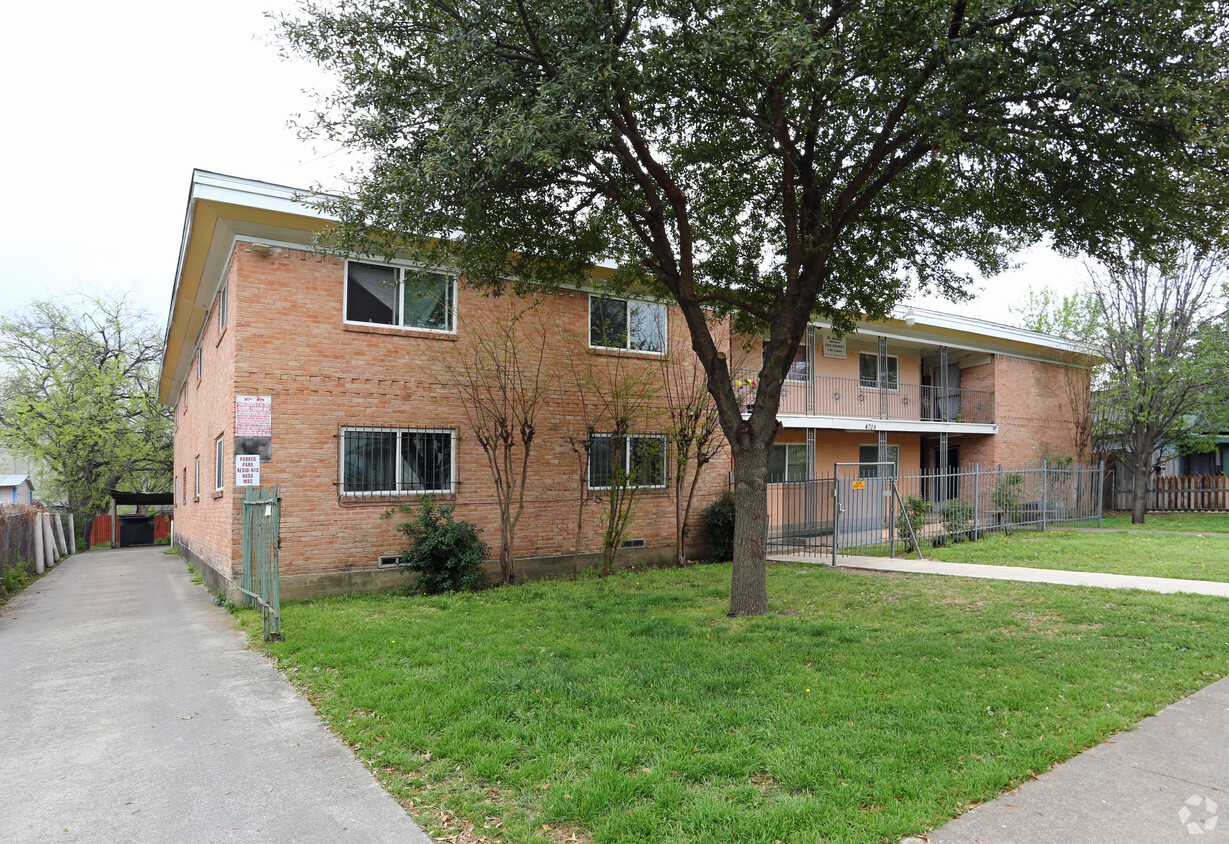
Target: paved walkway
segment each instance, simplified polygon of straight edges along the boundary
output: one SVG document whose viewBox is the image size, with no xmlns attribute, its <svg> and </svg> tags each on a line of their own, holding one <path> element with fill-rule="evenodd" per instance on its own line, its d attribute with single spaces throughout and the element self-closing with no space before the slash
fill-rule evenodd
<svg viewBox="0 0 1229 844">
<path fill-rule="evenodd" d="M 964 564 L 901 557 L 837 556 L 838 567 L 863 570 L 942 575 L 1055 584 L 1143 590 L 1167 593 L 1183 592 L 1224 597 L 1229 597 L 1229 583 L 1169 578 L 1138 576 L 1007 566 Z M 771 555 L 769 559 L 779 561 L 827 565 L 830 558 L 813 555 Z"/>
<path fill-rule="evenodd" d="M 90 552 L 71 557 L 0 610 L 0 841 L 216 842 L 247 841 L 431 843 L 413 821 L 320 721 L 312 708 L 263 656 L 244 648 L 245 640 L 201 586 L 190 583 L 185 565 L 177 558 L 149 548 Z"/>
<path fill-rule="evenodd" d="M 926 839 L 907 839 L 903 844 L 1053 844 L 1057 842 L 1112 844 L 1204 841 L 1229 843 L 1229 678 L 1225 678 L 1140 722 L 1134 730 L 1121 733 L 992 801 L 977 807 L 927 835 Z M 958 564 L 926 560 L 838 556 L 838 566 L 852 569 L 949 575 L 1006 580 L 1170 592 L 1188 592 L 1229 597 L 1229 583 L 1115 575 L 1017 567 Z M 794 562 L 825 563 L 820 557 L 772 557 Z"/>
</svg>

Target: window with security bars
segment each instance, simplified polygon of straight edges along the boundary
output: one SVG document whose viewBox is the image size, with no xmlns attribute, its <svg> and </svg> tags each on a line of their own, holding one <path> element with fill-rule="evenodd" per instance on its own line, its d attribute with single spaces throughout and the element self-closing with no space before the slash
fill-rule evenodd
<svg viewBox="0 0 1229 844">
<path fill-rule="evenodd" d="M 454 432 L 450 430 L 347 427 L 341 431 L 341 492 L 351 495 L 378 494 L 395 494 L 452 493 L 454 489 Z"/>
<path fill-rule="evenodd" d="M 625 487 L 666 487 L 666 438 L 661 435 L 628 435 L 624 437 L 613 437 L 609 435 L 595 435 L 591 441 L 589 469 L 589 489 L 609 489 L 616 478 L 622 479 Z"/>
</svg>

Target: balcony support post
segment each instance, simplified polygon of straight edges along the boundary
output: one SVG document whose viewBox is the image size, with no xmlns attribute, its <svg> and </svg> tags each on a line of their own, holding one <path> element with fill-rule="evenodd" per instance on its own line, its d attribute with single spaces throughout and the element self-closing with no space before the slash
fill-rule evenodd
<svg viewBox="0 0 1229 844">
<path fill-rule="evenodd" d="M 877 387 L 879 395 L 880 413 L 880 419 L 886 419 L 888 411 L 887 381 L 886 374 L 888 364 L 887 341 L 886 336 L 878 336 L 878 362 Z"/>
</svg>

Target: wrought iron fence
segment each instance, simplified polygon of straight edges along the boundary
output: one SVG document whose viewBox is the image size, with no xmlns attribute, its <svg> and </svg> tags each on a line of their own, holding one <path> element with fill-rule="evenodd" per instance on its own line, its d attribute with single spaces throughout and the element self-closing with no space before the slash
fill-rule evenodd
<svg viewBox="0 0 1229 844">
<path fill-rule="evenodd" d="M 950 388 L 946 391 L 937 386 L 915 384 L 887 383 L 882 387 L 863 379 L 818 376 L 804 380 L 786 379 L 778 412 L 785 414 L 835 416 L 882 419 L 980 423 L 994 423 L 994 392 Z M 751 370 L 734 370 L 735 392 L 746 407 L 754 401 L 757 373 Z"/>
<path fill-rule="evenodd" d="M 1042 465 L 1018 468 L 972 466 L 958 471 L 921 473 L 892 477 L 878 464 L 837 464 L 831 477 L 768 485 L 769 554 L 836 554 L 919 555 L 930 547 L 979 539 L 989 533 L 1045 529 L 1058 524 L 1099 523 L 1101 516 L 1102 474 L 1101 467 Z"/>
</svg>

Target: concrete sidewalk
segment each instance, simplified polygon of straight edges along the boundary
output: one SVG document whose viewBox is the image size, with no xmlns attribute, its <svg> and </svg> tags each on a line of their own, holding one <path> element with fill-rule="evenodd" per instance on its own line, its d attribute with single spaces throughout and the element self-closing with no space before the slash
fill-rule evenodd
<svg viewBox="0 0 1229 844">
<path fill-rule="evenodd" d="M 68 559 L 0 610 L 0 839 L 4 842 L 88 841 L 181 842 L 271 841 L 431 843 L 411 819 L 343 745 L 325 729 L 312 708 L 263 656 L 244 648 L 245 640 L 201 586 L 190 583 L 184 562 L 155 548 L 87 552 Z"/>
<path fill-rule="evenodd" d="M 837 566 L 842 568 L 905 573 L 930 574 L 1028 582 L 1141 590 L 1168 593 L 1181 592 L 1225 597 L 1229 597 L 1229 583 L 1193 580 L 1019 567 L 953 563 L 902 557 L 837 556 Z M 769 555 L 770 560 L 786 562 L 828 565 L 830 558 L 816 555 Z"/>
<path fill-rule="evenodd" d="M 1129 842 L 1229 842 L 1229 681 L 1228 677 L 1140 722 L 1133 731 L 1123 732 L 991 802 L 979 806 L 930 833 L 926 839 L 905 839 L 912 844 L 927 840 L 931 844 L 1053 844 L 1057 842 L 1083 842 L 1087 844 L 1125 844 Z"/>
</svg>

